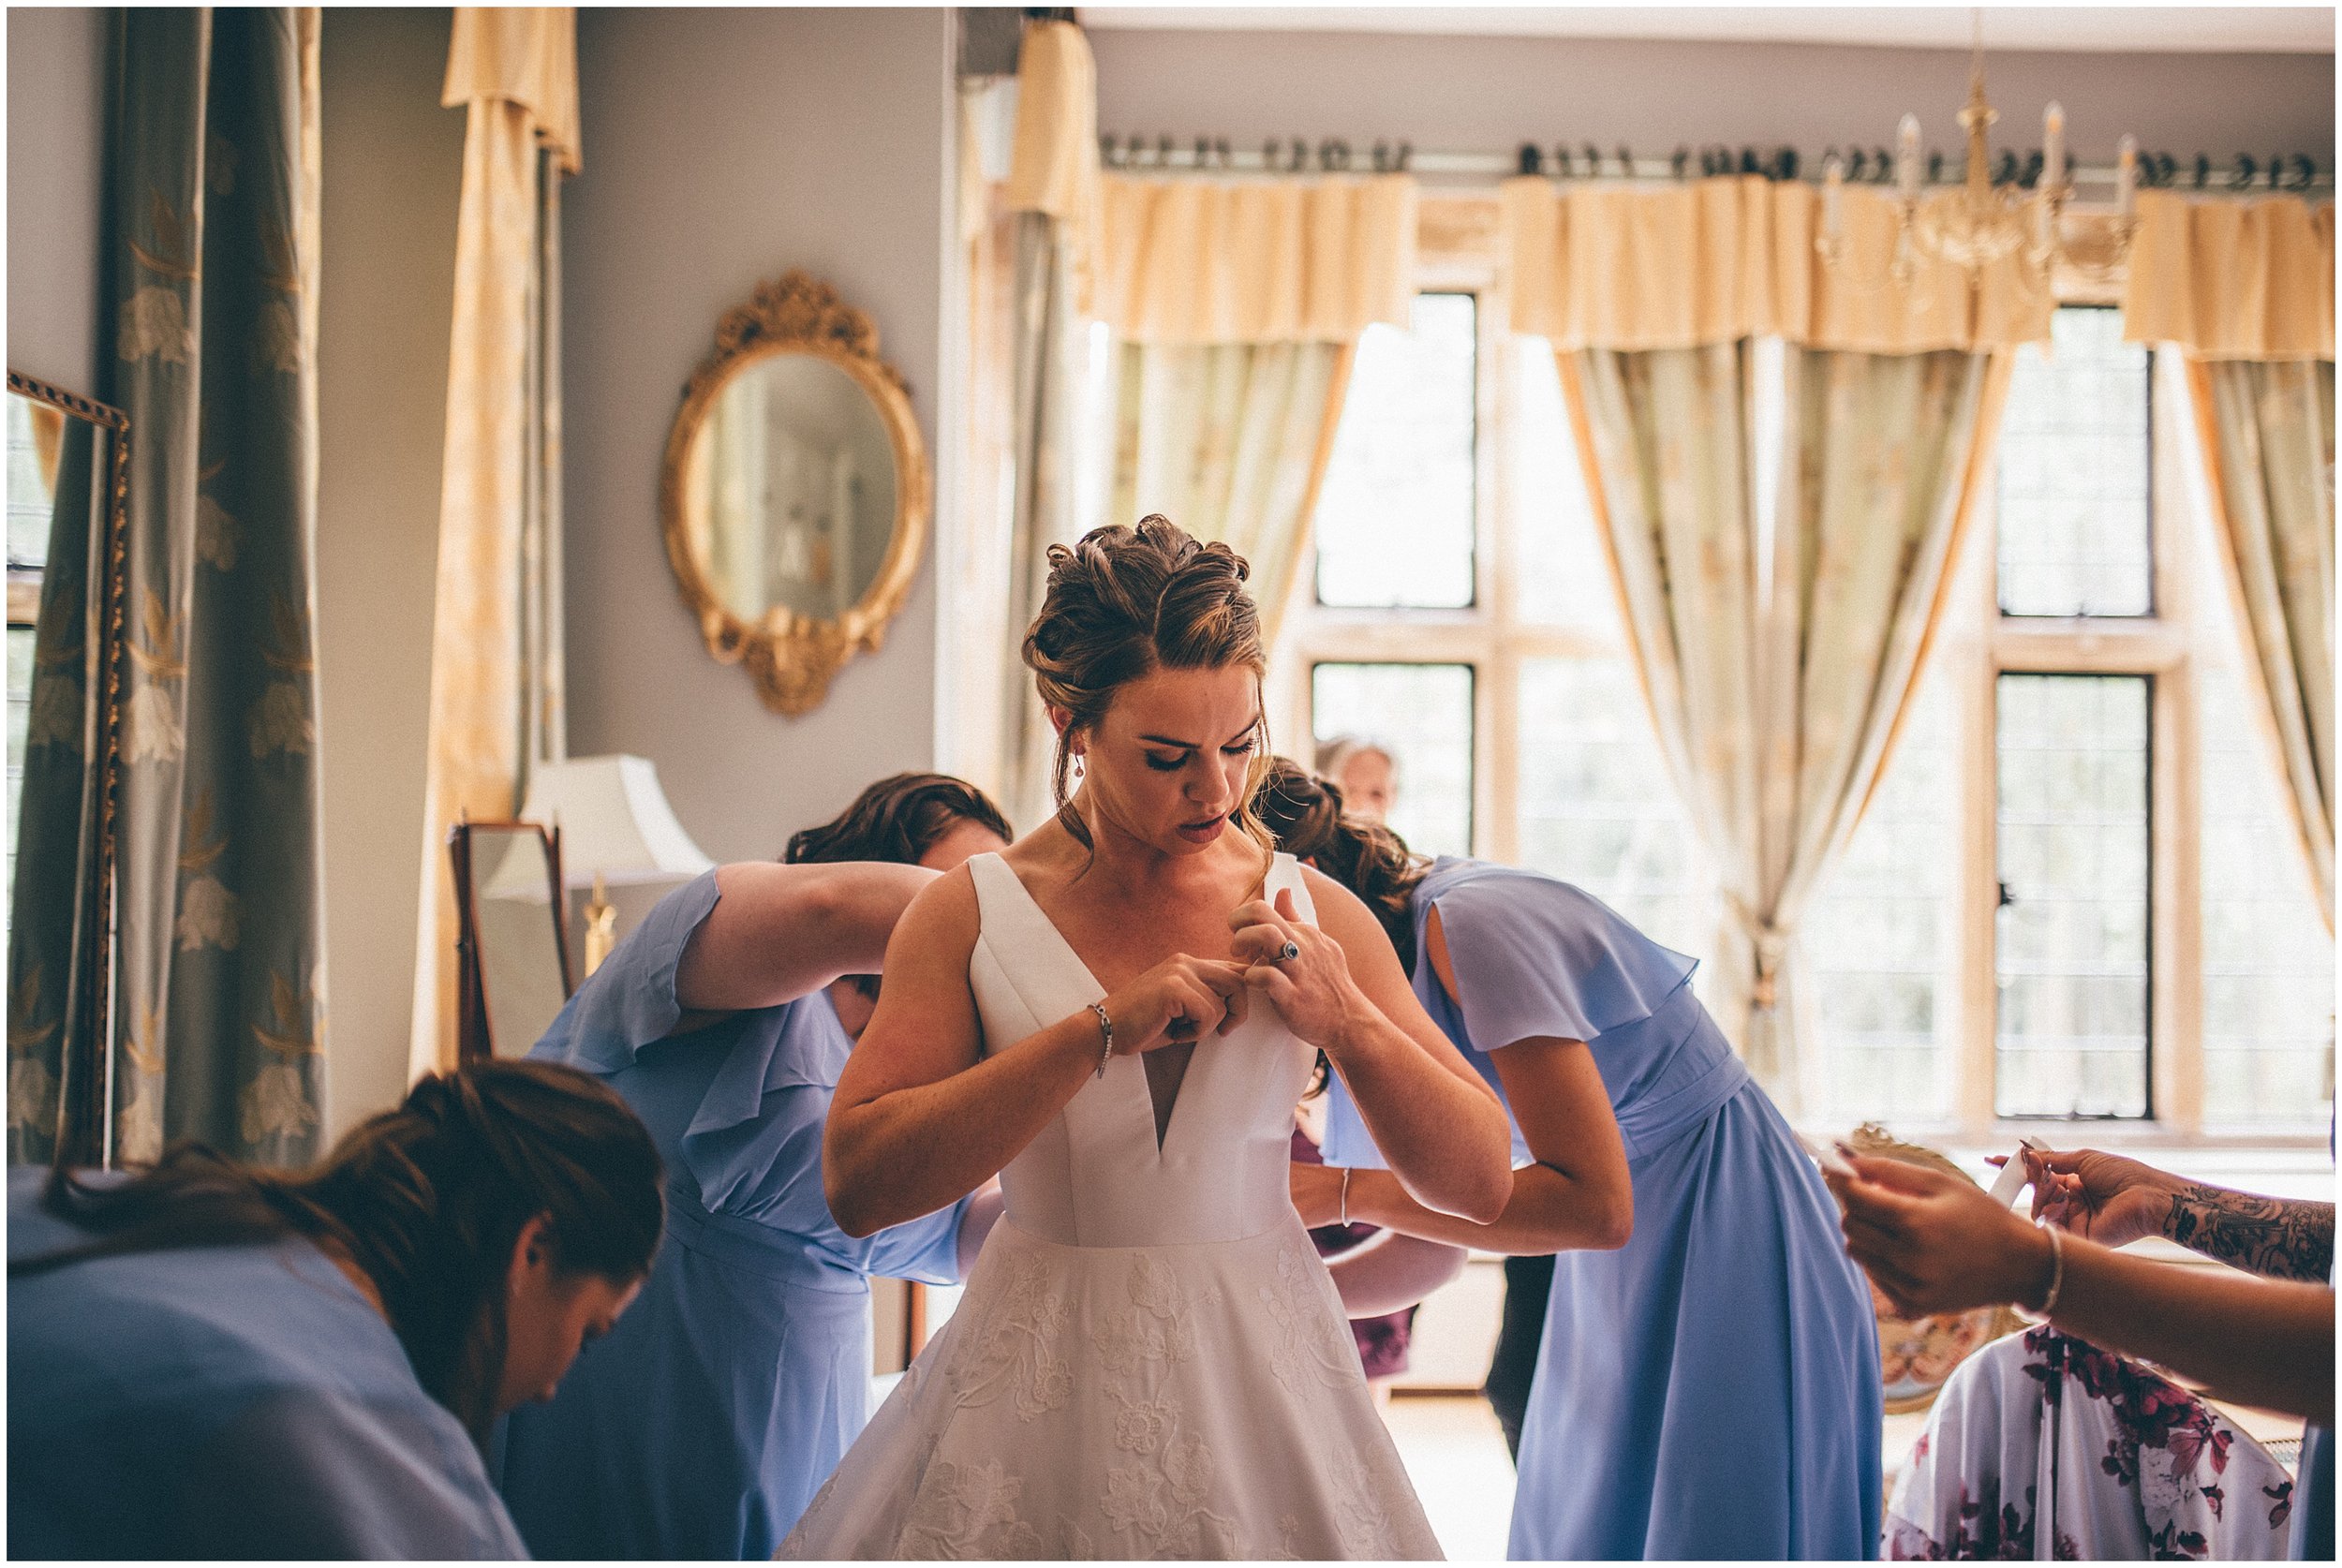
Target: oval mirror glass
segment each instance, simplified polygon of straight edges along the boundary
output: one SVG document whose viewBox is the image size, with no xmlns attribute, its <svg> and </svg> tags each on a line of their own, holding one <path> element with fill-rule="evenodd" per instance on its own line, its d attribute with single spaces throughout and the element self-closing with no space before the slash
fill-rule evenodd
<svg viewBox="0 0 2342 1568">
<path fill-rule="evenodd" d="M 727 609 L 751 624 L 777 609 L 810 618 L 843 617 L 869 590 L 886 555 L 896 521 L 897 482 L 890 431 L 860 382 L 840 367 L 812 354 L 781 352 L 744 364 L 721 386 L 693 447 L 687 483 L 687 508 L 711 587 Z"/>
</svg>

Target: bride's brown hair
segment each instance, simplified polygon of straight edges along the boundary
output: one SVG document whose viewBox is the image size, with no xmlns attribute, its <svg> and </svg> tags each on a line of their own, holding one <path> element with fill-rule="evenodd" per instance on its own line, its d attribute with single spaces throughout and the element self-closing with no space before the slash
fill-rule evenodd
<svg viewBox="0 0 2342 1568">
<path fill-rule="evenodd" d="M 1084 847 L 1092 847 L 1088 826 L 1070 805 L 1071 742 L 1077 732 L 1095 729 L 1120 687 L 1158 670 L 1218 669 L 1238 664 L 1253 672 L 1257 702 L 1267 661 L 1254 602 L 1244 588 L 1249 564 L 1224 543 L 1198 541 L 1160 514 L 1149 514 L 1134 528 L 1118 525 L 1093 529 L 1074 545 L 1052 545 L 1045 602 L 1023 641 L 1022 652 L 1043 702 L 1072 716 L 1058 738 L 1051 783 L 1060 822 Z M 1251 806 L 1268 763 L 1266 704 L 1259 712 L 1256 745 L 1236 825 L 1267 853 L 1273 848 L 1270 835 Z"/>
</svg>

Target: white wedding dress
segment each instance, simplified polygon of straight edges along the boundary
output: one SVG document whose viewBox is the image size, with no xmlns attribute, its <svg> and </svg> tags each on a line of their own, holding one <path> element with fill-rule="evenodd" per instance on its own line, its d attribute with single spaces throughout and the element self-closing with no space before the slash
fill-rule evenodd
<svg viewBox="0 0 2342 1568">
<path fill-rule="evenodd" d="M 1143 1058 L 1117 1056 L 1001 1173 L 1007 1211 L 986 1242 L 956 1314 L 918 1358 L 813 1501 L 778 1555 L 804 1559 L 1437 1559 L 1440 1550 L 1368 1389 L 1336 1291 L 1290 1203 L 1287 1174 L 1294 1107 L 1311 1071 L 1313 1054 L 1258 999 L 1243 1027 L 1196 1045 L 1160 1146 Z M 1104 991 L 1004 861 L 989 853 L 970 860 L 983 925 L 969 971 L 987 1043 L 1014 1043 L 1104 997 Z M 1267 895 L 1290 888 L 1305 919 L 1314 915 L 1294 861 L 1278 854 Z"/>
</svg>

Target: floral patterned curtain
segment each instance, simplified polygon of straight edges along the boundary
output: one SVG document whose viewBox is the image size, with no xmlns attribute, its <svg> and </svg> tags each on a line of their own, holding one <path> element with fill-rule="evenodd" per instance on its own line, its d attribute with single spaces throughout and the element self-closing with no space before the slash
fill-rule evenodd
<svg viewBox="0 0 2342 1568">
<path fill-rule="evenodd" d="M 1758 1078 L 1792 1117 L 1818 1106 L 1814 1029 L 1796 984 L 1796 929 L 1805 903 L 1850 837 L 1879 776 L 1940 610 L 1961 525 L 1984 467 L 2007 382 L 2007 357 L 1952 350 L 1894 355 L 1785 346 L 1780 479 L 1770 529 L 1760 517 L 1754 408 L 1762 355 L 1748 339 L 1697 348 L 1562 352 L 1559 357 L 1633 654 L 1670 777 L 1716 869 L 1724 910 L 1711 1007 Z"/>
<path fill-rule="evenodd" d="M 296 1164 L 317 1150 L 324 1114 L 324 985 L 314 599 L 319 22 L 315 9 L 127 9 L 112 16 L 105 223 L 103 400 L 127 411 L 133 435 L 128 496 L 128 615 L 120 790 L 112 1109 L 117 1160 L 151 1160 L 170 1138 L 197 1137 L 230 1155 Z M 37 856 L 74 836 L 34 830 L 25 845 Z M 45 1158 L 39 1140 L 19 1127 L 18 1157 Z M 57 918 L 25 907 L 20 922 Z"/>
<path fill-rule="evenodd" d="M 2244 661 L 2293 813 L 2305 856 L 2330 931 L 2335 921 L 2335 694 L 2333 659 L 2335 573 L 2335 364 L 2330 361 L 2190 360 L 2187 366 L 2213 487 L 2215 534 L 2248 656 Z"/>
</svg>

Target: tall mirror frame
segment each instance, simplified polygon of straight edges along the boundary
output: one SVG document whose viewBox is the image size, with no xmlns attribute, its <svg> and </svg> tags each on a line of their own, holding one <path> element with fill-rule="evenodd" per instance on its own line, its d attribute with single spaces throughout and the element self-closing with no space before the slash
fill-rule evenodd
<svg viewBox="0 0 2342 1568">
<path fill-rule="evenodd" d="M 714 347 L 687 383 L 663 456 L 660 488 L 661 524 L 668 558 L 710 653 L 720 663 L 744 664 L 766 707 L 788 717 L 799 717 L 820 706 L 837 672 L 856 653 L 879 650 L 887 627 L 905 603 L 925 548 L 932 489 L 924 445 L 903 377 L 880 356 L 877 330 L 866 314 L 845 303 L 831 286 L 793 269 L 776 281 L 760 283 L 750 300 L 727 311 L 717 327 Z M 707 433 L 716 401 L 734 379 L 778 354 L 812 355 L 845 372 L 869 400 L 887 432 L 895 466 L 896 509 L 887 545 L 869 584 L 852 606 L 835 617 L 811 616 L 776 606 L 749 620 L 724 600 L 695 547 L 689 479 L 694 446 Z"/>
<path fill-rule="evenodd" d="M 491 955 L 477 872 L 481 856 L 475 838 L 480 835 L 511 836 L 505 855 L 526 854 L 532 847 L 544 872 L 547 919 L 557 973 L 557 982 L 563 1001 L 575 992 L 576 976 L 567 939 L 567 910 L 560 828 L 526 821 L 473 821 L 466 819 L 450 829 L 447 839 L 458 907 L 458 1059 L 465 1062 L 526 1056 L 537 1038 L 497 1041 L 489 970 L 498 965 Z M 519 866 L 516 883 L 527 873 L 526 865 Z"/>
<path fill-rule="evenodd" d="M 126 506 L 132 432 L 126 412 L 12 368 L 7 372 L 7 392 L 94 426 L 107 436 L 103 466 L 92 466 L 91 482 L 105 496 L 101 514 L 90 531 L 82 608 L 87 637 L 80 659 L 84 673 L 80 725 L 82 742 L 82 831 L 88 836 L 90 856 L 68 911 L 20 908 L 10 887 L 10 947 L 28 920 L 67 919 L 72 925 L 59 1064 L 52 1160 L 81 1167 L 111 1165 L 112 1052 L 116 922 L 116 870 L 127 570 Z M 22 1043 L 35 1043 L 44 1031 L 19 1017 L 26 998 L 19 993 L 12 952 L 9 1023 L 12 1089 Z M 10 570 L 9 624 L 38 621 L 43 589 Z"/>
</svg>

